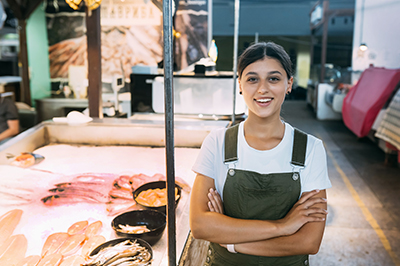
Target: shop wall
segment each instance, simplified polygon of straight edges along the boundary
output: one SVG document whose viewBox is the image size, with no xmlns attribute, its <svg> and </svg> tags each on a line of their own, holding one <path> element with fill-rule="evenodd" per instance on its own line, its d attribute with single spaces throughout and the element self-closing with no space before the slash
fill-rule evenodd
<svg viewBox="0 0 400 266">
<path fill-rule="evenodd" d="M 297 65 L 298 55 L 301 51 L 302 56 L 309 55 L 310 46 L 309 45 L 309 36 L 259 36 L 258 39 L 259 42 L 267 42 L 271 41 L 281 45 L 288 53 L 293 63 L 295 69 L 297 69 Z M 217 70 L 222 71 L 233 71 L 233 36 L 214 36 L 215 41 L 218 48 L 218 59 L 216 65 Z M 238 56 L 250 45 L 255 42 L 255 36 L 239 36 Z"/>
<path fill-rule="evenodd" d="M 239 54 L 250 43 L 254 42 L 257 32 L 259 41 L 273 41 L 283 46 L 290 55 L 295 67 L 295 80 L 299 86 L 306 87 L 309 76 L 310 63 L 316 64 L 320 64 L 321 60 L 322 27 L 314 33 L 318 43 L 314 47 L 314 55 L 312 59 L 310 57 L 310 12 L 315 2 L 299 1 L 284 2 L 280 3 L 276 2 L 248 1 L 241 1 L 239 20 Z M 234 4 L 221 1 L 215 0 L 213 6 L 213 35 L 219 49 L 219 57 L 217 63 L 217 69 L 222 70 L 232 70 L 233 56 L 234 12 Z M 327 63 L 331 63 L 344 68 L 350 67 L 352 60 L 354 16 L 342 16 L 330 18 L 328 26 L 328 32 Z M 341 9 L 351 9 L 355 7 L 355 0 L 342 1 L 336 0 L 331 0 L 329 6 L 330 10 Z"/>
<path fill-rule="evenodd" d="M 291 35 L 307 35 L 310 33 L 309 24 L 309 18 L 308 14 L 312 8 L 312 4 L 308 3 L 282 5 L 262 3 L 252 4 L 247 4 L 242 1 L 240 9 L 239 20 L 239 34 L 246 36 L 254 36 L 257 31 L 260 36 L 271 35 L 280 35 L 284 36 Z M 213 34 L 216 36 L 226 36 L 233 35 L 234 31 L 234 5 L 213 5 Z"/>
<path fill-rule="evenodd" d="M 306 36 L 310 35 L 310 12 L 316 1 L 293 1 L 285 3 L 276 3 L 279 1 L 270 2 L 256 1 L 240 1 L 239 28 L 239 35 L 254 36 L 257 31 L 260 36 Z M 216 36 L 229 36 L 234 34 L 234 4 L 222 4 L 223 1 L 214 0 L 213 9 L 213 34 Z M 353 29 L 353 24 L 351 20 L 346 23 L 342 23 L 343 19 L 337 17 L 335 22 L 330 21 L 329 30 L 331 34 L 342 33 L 351 34 Z M 354 0 L 338 1 L 340 0 L 330 0 L 330 9 L 335 9 L 354 8 Z"/>
<path fill-rule="evenodd" d="M 362 71 L 372 64 L 377 67 L 394 68 L 400 68 L 400 51 L 399 47 L 400 39 L 400 22 L 399 18 L 400 8 L 400 2 L 397 0 L 356 0 L 354 35 L 352 59 L 352 66 L 354 71 Z M 359 48 L 361 42 L 367 43 L 368 50 L 364 52 L 360 51 Z M 362 12 L 362 5 L 364 2 L 364 12 Z"/>
<path fill-rule="evenodd" d="M 27 40 L 28 56 L 30 75 L 30 81 L 32 104 L 34 107 L 35 101 L 33 100 L 44 98 L 50 96 L 51 87 L 48 56 L 49 58 L 48 49 L 46 23 L 45 12 L 40 5 L 31 15 L 27 22 Z"/>
<path fill-rule="evenodd" d="M 163 56 L 162 19 L 162 0 L 153 1 L 131 0 L 120 1 L 112 0 L 103 0 L 101 6 L 101 33 L 102 75 L 103 82 L 111 82 L 113 75 L 120 75 L 124 73 L 126 78 L 129 79 L 132 67 L 138 65 L 157 67 L 158 64 L 162 64 Z M 50 71 L 52 80 L 67 80 L 71 66 L 82 66 L 87 67 L 86 37 L 85 33 L 86 29 L 84 7 L 74 10 L 67 6 L 56 8 L 50 4 L 46 11 L 49 40 Z M 175 16 L 174 26 L 179 35 L 175 40 L 175 56 L 176 70 L 179 70 L 207 56 L 207 35 L 208 29 L 207 20 L 208 16 L 207 9 L 207 0 L 190 0 L 180 2 Z M 66 24 L 71 26 L 65 28 Z"/>
</svg>

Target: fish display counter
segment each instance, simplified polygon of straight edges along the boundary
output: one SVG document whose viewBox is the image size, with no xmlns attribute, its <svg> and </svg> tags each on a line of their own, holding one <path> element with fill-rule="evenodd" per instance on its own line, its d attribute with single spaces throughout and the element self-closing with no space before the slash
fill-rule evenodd
<svg viewBox="0 0 400 266">
<path fill-rule="evenodd" d="M 89 253 L 97 246 L 105 242 L 119 238 L 111 226 L 111 222 L 118 214 L 142 208 L 133 198 L 133 193 L 140 185 L 153 181 L 166 180 L 164 121 L 116 119 L 109 119 L 96 119 L 86 124 L 76 125 L 46 121 L 22 133 L 13 139 L 0 146 L 0 265 L 38 265 L 89 265 Z M 177 258 L 180 258 L 187 246 L 189 234 L 189 204 L 190 192 L 195 176 L 191 170 L 205 136 L 213 129 L 229 126 L 227 121 L 176 121 L 174 133 L 175 145 L 175 181 L 182 189 L 181 197 L 176 209 L 176 244 Z M 168 256 L 167 229 L 161 239 L 151 246 L 153 255 L 151 265 L 168 265 Z M 27 158 L 31 156 L 34 160 L 24 164 L 16 158 Z"/>
</svg>

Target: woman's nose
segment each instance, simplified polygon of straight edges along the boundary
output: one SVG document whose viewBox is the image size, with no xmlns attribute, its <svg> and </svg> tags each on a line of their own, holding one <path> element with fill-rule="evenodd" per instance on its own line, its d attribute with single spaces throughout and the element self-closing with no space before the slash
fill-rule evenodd
<svg viewBox="0 0 400 266">
<path fill-rule="evenodd" d="M 259 83 L 258 89 L 258 93 L 263 94 L 269 91 L 269 86 L 267 82 L 265 81 L 263 81 Z"/>
</svg>

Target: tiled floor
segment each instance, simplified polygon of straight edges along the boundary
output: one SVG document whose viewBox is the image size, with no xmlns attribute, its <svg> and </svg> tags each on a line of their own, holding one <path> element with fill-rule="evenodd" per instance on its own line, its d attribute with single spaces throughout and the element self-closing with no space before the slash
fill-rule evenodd
<svg viewBox="0 0 400 266">
<path fill-rule="evenodd" d="M 311 265 L 324 266 L 336 265 L 357 266 L 366 266 L 370 265 L 383 266 L 400 266 L 400 168 L 396 166 L 385 166 L 385 154 L 377 145 L 367 138 L 359 139 L 346 127 L 342 121 L 317 120 L 313 111 L 305 101 L 285 101 L 282 115 L 283 119 L 302 130 L 321 138 L 324 142 L 327 151 L 329 172 L 333 187 L 328 190 L 328 219 L 324 237 L 319 254 L 310 257 Z"/>
</svg>

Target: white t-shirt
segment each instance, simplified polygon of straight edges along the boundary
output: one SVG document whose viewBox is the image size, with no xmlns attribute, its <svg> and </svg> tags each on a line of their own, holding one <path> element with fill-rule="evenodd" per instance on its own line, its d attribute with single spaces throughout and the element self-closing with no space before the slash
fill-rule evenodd
<svg viewBox="0 0 400 266">
<path fill-rule="evenodd" d="M 301 193 L 315 189 L 326 189 L 332 186 L 327 173 L 327 162 L 325 149 L 321 140 L 313 136 L 308 135 L 306 156 L 304 168 L 297 166 L 291 165 L 292 150 L 294 134 L 294 128 L 285 122 L 285 132 L 282 140 L 275 148 L 268 150 L 257 150 L 249 146 L 244 137 L 243 122 L 241 122 L 238 131 L 238 161 L 234 162 L 234 168 L 239 169 L 253 171 L 262 174 L 287 172 L 300 171 Z M 224 164 L 224 148 L 225 128 L 220 128 L 212 131 L 205 139 L 202 144 L 200 152 L 192 170 L 197 173 L 207 176 L 214 179 L 216 188 L 223 198 L 223 189 L 229 167 L 229 164 Z"/>
</svg>

